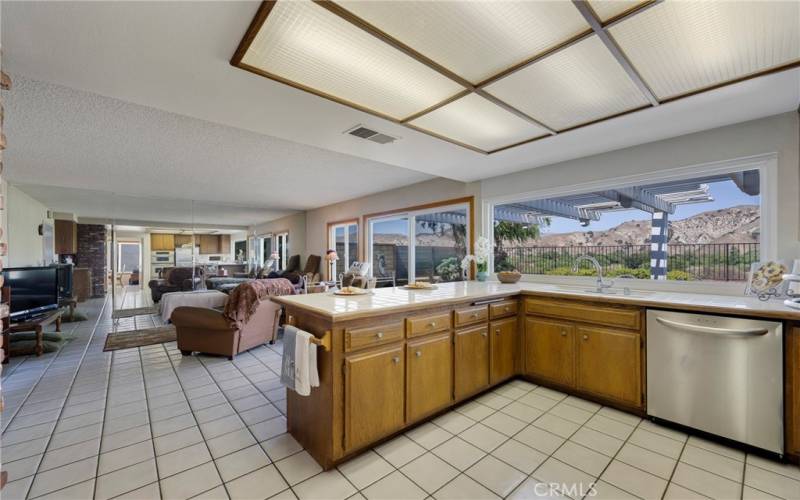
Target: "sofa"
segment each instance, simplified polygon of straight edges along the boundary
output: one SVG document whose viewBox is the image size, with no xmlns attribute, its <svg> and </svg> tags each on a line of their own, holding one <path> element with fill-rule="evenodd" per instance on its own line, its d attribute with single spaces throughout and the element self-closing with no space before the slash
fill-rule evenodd
<svg viewBox="0 0 800 500">
<path fill-rule="evenodd" d="M 269 298 L 272 296 L 296 294 L 294 286 L 286 279 L 253 280 L 239 284 L 230 294 L 223 311 L 208 308 L 184 306 L 175 308 L 170 319 L 176 329 L 177 345 L 183 356 L 187 356 L 196 351 L 227 356 L 230 360 L 237 354 L 267 342 L 274 342 L 276 335 L 282 308 Z"/>
<path fill-rule="evenodd" d="M 158 303 L 164 293 L 182 291 L 188 291 L 196 289 L 198 285 L 203 282 L 203 272 L 202 268 L 183 267 L 174 267 L 172 268 L 166 268 L 163 273 L 164 278 L 150 280 L 148 284 L 151 291 L 151 296 L 154 303 Z"/>
<path fill-rule="evenodd" d="M 231 359 L 237 354 L 267 342 L 275 341 L 281 309 L 280 305 L 267 298 L 260 301 L 256 311 L 245 321 L 233 323 L 222 312 L 212 309 L 185 306 L 176 308 L 172 313 L 171 320 L 176 329 L 178 350 L 186 357 L 195 351 L 225 356 Z"/>
</svg>

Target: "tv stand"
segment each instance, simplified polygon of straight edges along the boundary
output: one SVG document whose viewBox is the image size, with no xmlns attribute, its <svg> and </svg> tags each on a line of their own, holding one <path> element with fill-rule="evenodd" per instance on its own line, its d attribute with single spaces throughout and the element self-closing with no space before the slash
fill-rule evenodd
<svg viewBox="0 0 800 500">
<path fill-rule="evenodd" d="M 16 323 L 12 323 L 9 328 L 9 334 L 34 331 L 36 335 L 35 345 L 34 350 L 37 357 L 43 353 L 43 328 L 48 325 L 55 323 L 56 327 L 56 332 L 61 332 L 61 316 L 63 311 L 59 309 Z"/>
</svg>

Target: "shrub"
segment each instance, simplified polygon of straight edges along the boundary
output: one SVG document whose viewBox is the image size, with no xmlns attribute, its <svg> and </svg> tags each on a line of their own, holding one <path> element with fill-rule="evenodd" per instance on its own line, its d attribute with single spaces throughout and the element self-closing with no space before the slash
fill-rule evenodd
<svg viewBox="0 0 800 500">
<path fill-rule="evenodd" d="M 690 281 L 694 280 L 694 276 L 688 272 L 677 270 L 667 271 L 667 280 L 673 280 Z"/>
<path fill-rule="evenodd" d="M 462 275 L 462 271 L 458 257 L 449 257 L 442 260 L 436 267 L 436 273 L 441 277 L 443 281 L 455 281 L 461 279 Z"/>
</svg>

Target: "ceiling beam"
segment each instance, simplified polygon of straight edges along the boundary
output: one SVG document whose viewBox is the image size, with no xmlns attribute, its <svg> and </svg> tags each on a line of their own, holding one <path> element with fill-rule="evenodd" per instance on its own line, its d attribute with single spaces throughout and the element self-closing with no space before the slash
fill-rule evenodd
<svg viewBox="0 0 800 500">
<path fill-rule="evenodd" d="M 527 114 L 521 111 L 498 98 L 482 89 L 476 89 L 474 92 L 478 95 L 500 107 L 520 118 L 547 131 L 551 135 L 556 135 L 557 131 Z"/>
<path fill-rule="evenodd" d="M 586 0 L 571 0 L 575 6 L 595 33 L 628 75 L 643 95 L 650 103 L 653 106 L 658 106 L 660 103 L 655 94 L 631 63 L 625 54 L 600 21 Z"/>
<path fill-rule="evenodd" d="M 739 172 L 730 174 L 731 179 L 742 192 L 751 196 L 755 196 L 760 194 L 760 177 L 759 172 L 755 170 Z"/>
</svg>

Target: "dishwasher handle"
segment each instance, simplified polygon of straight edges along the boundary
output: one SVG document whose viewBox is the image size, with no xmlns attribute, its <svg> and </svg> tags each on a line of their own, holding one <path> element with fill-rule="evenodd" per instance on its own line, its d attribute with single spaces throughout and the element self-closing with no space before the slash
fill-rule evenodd
<svg viewBox="0 0 800 500">
<path fill-rule="evenodd" d="M 684 323 L 669 320 L 656 316 L 656 321 L 665 326 L 687 332 L 692 333 L 711 334 L 729 337 L 750 337 L 761 336 L 770 333 L 768 329 L 764 328 L 746 329 L 742 330 L 738 329 L 722 328 L 703 326 Z"/>
</svg>

